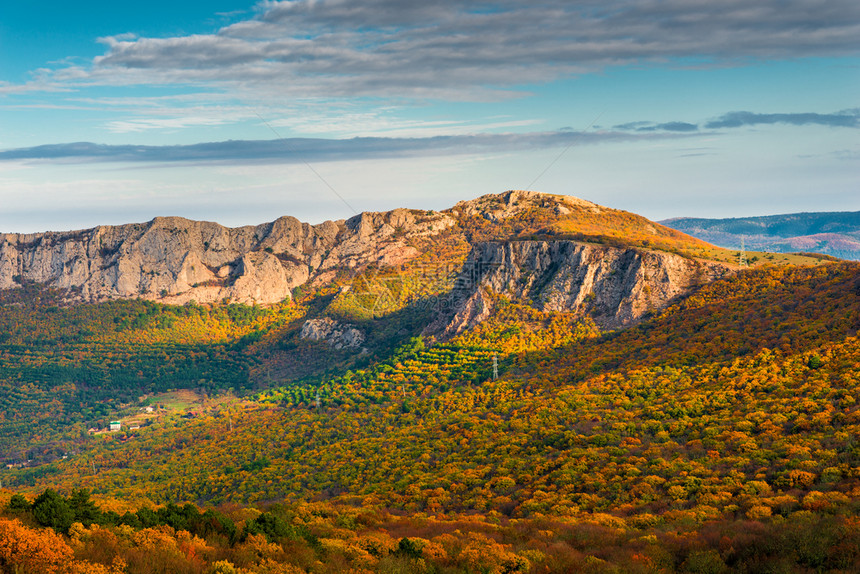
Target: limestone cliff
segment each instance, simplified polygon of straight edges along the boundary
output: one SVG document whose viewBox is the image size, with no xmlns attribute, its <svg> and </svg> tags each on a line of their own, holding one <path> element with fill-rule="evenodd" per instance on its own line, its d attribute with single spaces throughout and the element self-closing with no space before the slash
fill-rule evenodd
<svg viewBox="0 0 860 574">
<path fill-rule="evenodd" d="M 502 295 L 515 300 L 525 300 L 544 311 L 571 312 L 589 316 L 603 329 L 614 329 L 632 325 L 648 313 L 662 309 L 697 286 L 727 274 L 731 271 L 721 264 L 698 261 L 670 253 L 636 248 L 622 248 L 570 241 L 516 241 L 512 242 L 485 242 L 474 245 L 452 293 L 452 314 L 437 321 L 428 331 L 439 333 L 443 338 L 455 335 L 487 318 L 492 311 L 495 295 Z"/>
<path fill-rule="evenodd" d="M 292 289 L 309 281 L 327 281 L 339 271 L 373 263 L 384 265 L 397 264 L 416 256 L 417 252 L 407 244 L 407 239 L 443 230 L 455 223 L 449 216 L 433 212 L 416 215 L 405 208 L 386 213 L 363 213 L 348 220 L 311 225 L 288 216 L 266 224 L 229 229 L 215 223 L 194 221 L 176 217 L 157 218 L 147 223 L 99 227 L 83 231 L 30 234 L 0 234 L 0 289 L 12 288 L 28 281 L 68 290 L 71 298 L 88 301 L 138 297 L 176 304 L 193 300 L 204 304 L 228 299 L 236 302 L 268 304 L 290 298 Z"/>
</svg>

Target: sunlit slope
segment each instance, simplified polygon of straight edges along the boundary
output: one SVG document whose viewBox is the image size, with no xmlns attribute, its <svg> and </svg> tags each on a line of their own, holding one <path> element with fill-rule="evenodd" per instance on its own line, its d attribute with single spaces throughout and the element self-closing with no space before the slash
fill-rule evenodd
<svg viewBox="0 0 860 574">
<path fill-rule="evenodd" d="M 576 197 L 524 191 L 510 191 L 503 194 L 486 195 L 474 200 L 463 202 L 446 211 L 457 219 L 470 241 L 488 241 L 530 239 L 568 239 L 603 244 L 661 250 L 696 258 L 732 264 L 739 263 L 739 251 L 718 247 L 687 234 L 660 224 L 634 213 L 602 206 Z M 746 259 L 753 264 L 819 264 L 823 257 L 749 252 Z"/>
</svg>

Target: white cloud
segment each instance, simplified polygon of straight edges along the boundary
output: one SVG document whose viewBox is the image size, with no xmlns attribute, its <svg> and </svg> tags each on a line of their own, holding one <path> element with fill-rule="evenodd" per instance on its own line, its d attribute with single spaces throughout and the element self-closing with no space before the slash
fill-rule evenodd
<svg viewBox="0 0 860 574">
<path fill-rule="evenodd" d="M 174 118 L 144 118 L 136 119 L 111 121 L 106 124 L 106 128 L 110 131 L 116 133 L 131 133 L 140 132 L 157 129 L 158 130 L 174 130 L 198 126 L 215 126 L 227 123 L 227 119 L 208 117 L 178 117 Z"/>
<path fill-rule="evenodd" d="M 343 138 L 366 137 L 407 138 L 422 138 L 438 136 L 468 135 L 533 126 L 543 123 L 541 119 L 479 118 L 471 121 L 457 120 L 413 120 L 400 117 L 396 108 L 381 108 L 364 111 L 357 111 L 335 105 L 321 109 L 313 108 L 297 113 L 271 120 L 269 124 L 277 128 L 288 128 L 293 132 L 311 135 L 322 135 Z"/>
</svg>

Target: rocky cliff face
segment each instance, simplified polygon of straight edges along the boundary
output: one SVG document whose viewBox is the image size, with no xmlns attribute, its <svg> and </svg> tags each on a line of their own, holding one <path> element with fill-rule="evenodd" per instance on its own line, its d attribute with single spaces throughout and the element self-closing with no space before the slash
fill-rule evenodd
<svg viewBox="0 0 860 574">
<path fill-rule="evenodd" d="M 309 281 L 325 282 L 341 270 L 373 263 L 384 265 L 398 264 L 418 254 L 407 242 L 409 238 L 440 232 L 455 223 L 449 216 L 433 212 L 417 215 L 408 210 L 399 209 L 386 213 L 363 213 L 348 220 L 310 225 L 287 216 L 262 225 L 233 228 L 175 217 L 157 218 L 147 223 L 99 227 L 83 231 L 33 234 L 0 234 L 0 289 L 11 288 L 30 281 L 70 291 L 70 297 L 87 301 L 138 297 L 176 304 L 194 300 L 200 303 L 218 302 L 225 299 L 245 303 L 275 303 L 289 298 L 293 288 Z"/>
<path fill-rule="evenodd" d="M 664 252 L 632 248 L 622 248 L 569 241 L 518 241 L 506 243 L 487 242 L 474 245 L 452 296 L 454 313 L 431 326 L 429 332 L 437 331 L 444 338 L 457 334 L 488 317 L 494 305 L 493 295 L 502 295 L 512 299 L 529 301 L 536 307 L 546 311 L 571 312 L 589 316 L 603 329 L 616 329 L 634 324 L 646 314 L 664 308 L 696 287 L 730 272 L 727 267 L 715 263 L 701 262 Z"/>
<path fill-rule="evenodd" d="M 527 301 L 544 310 L 587 314 L 603 329 L 630 326 L 650 311 L 662 309 L 694 287 L 729 272 L 720 264 L 700 262 L 664 251 L 563 240 L 520 240 L 558 221 L 593 226 L 635 223 L 656 236 L 657 224 L 575 198 L 519 191 L 513 191 L 460 203 L 443 213 L 399 209 L 384 213 L 363 213 L 350 219 L 311 225 L 286 216 L 262 225 L 233 228 L 175 217 L 157 218 L 147 223 L 99 227 L 78 232 L 0 235 L 0 290 L 31 281 L 66 290 L 70 300 L 97 301 L 119 298 L 144 298 L 174 304 L 190 302 L 215 303 L 228 299 L 235 302 L 269 304 L 288 299 L 297 285 L 322 285 L 373 263 L 380 268 L 403 265 L 434 247 L 442 234 L 472 248 L 451 296 L 453 313 L 441 313 L 429 332 L 451 336 L 487 318 L 493 309 L 494 294 Z M 309 324 L 308 338 L 318 336 L 324 325 Z M 482 240 L 489 235 L 507 242 Z"/>
</svg>

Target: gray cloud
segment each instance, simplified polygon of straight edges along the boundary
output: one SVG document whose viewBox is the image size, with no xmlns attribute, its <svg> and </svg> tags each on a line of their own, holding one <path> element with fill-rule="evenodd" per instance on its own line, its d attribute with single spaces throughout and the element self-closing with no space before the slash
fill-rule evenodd
<svg viewBox="0 0 860 574">
<path fill-rule="evenodd" d="M 704 123 L 704 129 L 724 129 L 763 124 L 784 124 L 796 126 L 813 125 L 818 125 L 830 127 L 841 127 L 856 128 L 860 127 L 860 109 L 853 109 L 828 114 L 814 113 L 757 113 L 746 111 L 738 111 L 726 113 L 718 118 Z M 615 130 L 644 133 L 657 131 L 684 133 L 694 133 L 700 131 L 701 127 L 697 124 L 680 121 L 675 121 L 660 123 L 645 121 L 636 121 L 614 126 Z"/>
<path fill-rule="evenodd" d="M 240 83 L 287 94 L 315 96 L 366 95 L 429 96 L 451 98 L 487 98 L 494 88 L 541 82 L 602 67 L 634 63 L 679 60 L 717 63 L 813 56 L 857 55 L 860 32 L 860 4 L 854 0 L 738 0 L 621 0 L 616 2 L 553 0 L 518 1 L 500 0 L 472 3 L 458 1 L 416 2 L 409 0 L 294 0 L 261 3 L 259 16 L 224 28 L 217 34 L 168 38 L 106 39 L 107 50 L 90 68 L 61 70 L 54 77 L 61 81 L 115 83 L 184 83 L 193 82 Z"/>
<path fill-rule="evenodd" d="M 698 131 L 699 127 L 695 124 L 691 124 L 686 122 L 675 121 L 659 124 L 654 127 L 658 130 L 687 133 Z"/>
<path fill-rule="evenodd" d="M 614 129 L 623 130 L 625 131 L 636 130 L 651 128 L 655 125 L 653 122 L 645 121 L 636 121 L 634 122 L 630 122 L 614 126 Z"/>
<path fill-rule="evenodd" d="M 652 122 L 642 121 L 637 121 L 614 126 L 616 129 L 626 131 L 647 132 L 662 131 L 688 133 L 699 131 L 699 125 L 680 121 L 675 121 L 657 124 Z"/>
<path fill-rule="evenodd" d="M 259 162 L 268 163 L 315 162 L 436 155 L 470 154 L 636 140 L 685 137 L 703 133 L 700 125 L 681 121 L 663 122 L 636 121 L 614 126 L 611 131 L 576 131 L 566 127 L 552 132 L 512 133 L 487 133 L 468 135 L 445 135 L 430 137 L 359 137 L 347 139 L 295 138 L 268 140 L 235 140 L 184 145 L 149 146 L 141 145 L 107 145 L 84 142 L 45 145 L 33 147 L 0 150 L 0 161 L 117 162 L 175 163 L 180 162 Z M 856 128 L 860 127 L 860 110 L 850 110 L 830 114 L 810 113 L 776 113 L 730 112 L 703 125 L 708 129 L 729 129 L 761 124 L 815 125 Z"/>
<path fill-rule="evenodd" d="M 333 139 L 298 138 L 272 140 L 236 140 L 185 145 L 152 146 L 130 145 L 105 145 L 86 142 L 46 145 L 0 151 L 0 161 L 102 162 L 163 163 L 192 162 L 222 162 L 299 163 L 435 155 L 468 154 L 555 147 L 576 144 L 583 145 L 614 141 L 661 137 L 618 133 L 547 132 L 520 134 L 486 134 L 462 136 L 443 136 L 423 138 L 356 138 L 339 140 Z"/>
<path fill-rule="evenodd" d="M 808 113 L 782 113 L 764 114 L 742 111 L 731 112 L 707 123 L 706 127 L 710 129 L 731 128 L 763 124 L 785 124 L 797 126 L 806 125 L 817 125 L 833 127 L 842 127 L 855 128 L 860 127 L 860 110 L 850 110 L 830 114 Z"/>
</svg>

